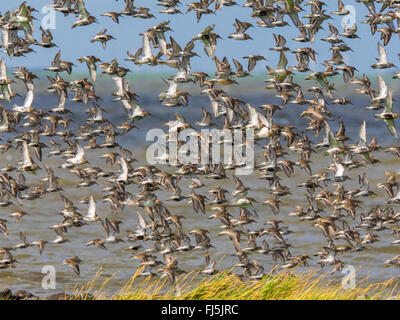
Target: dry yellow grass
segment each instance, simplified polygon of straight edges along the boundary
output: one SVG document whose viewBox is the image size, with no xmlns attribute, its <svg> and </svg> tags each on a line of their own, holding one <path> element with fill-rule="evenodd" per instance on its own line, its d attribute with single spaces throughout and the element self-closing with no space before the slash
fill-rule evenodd
<svg viewBox="0 0 400 320">
<path fill-rule="evenodd" d="M 107 293 L 107 284 L 115 275 L 107 279 L 95 290 L 95 285 L 101 274 L 100 269 L 95 279 L 78 289 L 74 290 L 73 299 L 85 299 L 89 298 L 100 299 L 127 300 L 344 300 L 367 299 L 400 299 L 400 293 L 398 289 L 398 280 L 390 279 L 384 282 L 374 283 L 369 283 L 368 278 L 358 281 L 355 289 L 344 289 L 341 284 L 328 279 L 328 275 L 319 275 L 314 271 L 296 275 L 287 272 L 264 276 L 261 280 L 253 281 L 244 281 L 239 276 L 228 271 L 220 272 L 216 275 L 201 278 L 198 272 L 193 272 L 178 278 L 176 284 L 172 287 L 167 279 L 152 278 L 148 277 L 144 279 L 138 278 L 139 269 L 116 295 Z"/>
</svg>

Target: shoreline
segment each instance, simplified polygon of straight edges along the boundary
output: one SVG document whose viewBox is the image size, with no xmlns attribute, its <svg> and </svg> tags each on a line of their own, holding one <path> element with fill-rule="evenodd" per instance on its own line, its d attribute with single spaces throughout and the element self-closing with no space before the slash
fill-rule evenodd
<svg viewBox="0 0 400 320">
<path fill-rule="evenodd" d="M 232 273 L 231 270 L 223 271 L 199 280 L 200 272 L 194 272 L 181 276 L 172 287 L 167 279 L 155 279 L 148 277 L 137 281 L 140 271 L 139 269 L 117 294 L 107 295 L 107 283 L 111 278 L 104 281 L 99 289 L 95 289 L 95 282 L 98 277 L 80 288 L 73 293 L 65 293 L 61 292 L 42 297 L 34 295 L 22 289 L 15 292 L 8 288 L 0 289 L 0 300 L 400 300 L 399 279 L 392 278 L 383 282 L 368 283 L 368 278 L 357 281 L 357 285 L 353 288 L 347 288 L 341 283 L 326 279 L 328 274 L 317 275 L 315 271 L 309 271 L 305 273 L 296 275 L 291 272 L 285 272 L 266 274 L 262 279 L 245 281 L 237 274 Z M 139 281 L 142 285 L 138 286 Z"/>
</svg>

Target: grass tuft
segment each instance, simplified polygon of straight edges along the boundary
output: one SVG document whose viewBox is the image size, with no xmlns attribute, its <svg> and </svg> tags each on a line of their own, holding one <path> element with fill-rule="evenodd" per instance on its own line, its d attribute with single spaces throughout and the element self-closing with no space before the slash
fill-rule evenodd
<svg viewBox="0 0 400 320">
<path fill-rule="evenodd" d="M 171 285 L 168 279 L 164 279 L 148 277 L 143 279 L 137 277 L 141 272 L 140 268 L 121 289 L 117 294 L 107 294 L 107 285 L 116 274 L 106 280 L 95 290 L 95 283 L 100 278 L 101 270 L 98 271 L 94 279 L 80 288 L 75 288 L 71 299 L 91 299 L 132 300 L 351 300 L 366 299 L 370 300 L 385 299 L 400 299 L 400 293 L 398 289 L 399 280 L 393 279 L 376 283 L 368 283 L 368 277 L 357 282 L 356 289 L 344 289 L 340 283 L 327 279 L 328 275 L 319 275 L 313 270 L 303 274 L 294 274 L 289 272 L 275 273 L 271 275 L 266 275 L 260 280 L 244 280 L 230 270 L 220 272 L 212 276 L 202 278 L 199 272 L 192 272 L 178 277 L 175 285 Z"/>
</svg>

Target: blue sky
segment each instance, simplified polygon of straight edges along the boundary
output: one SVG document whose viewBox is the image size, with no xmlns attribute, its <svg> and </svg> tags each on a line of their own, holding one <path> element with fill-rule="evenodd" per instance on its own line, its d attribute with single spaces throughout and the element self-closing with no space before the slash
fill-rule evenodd
<svg viewBox="0 0 400 320">
<path fill-rule="evenodd" d="M 238 6 L 226 7 L 214 14 L 202 16 L 201 23 L 197 23 L 194 11 L 181 15 L 169 15 L 157 13 L 162 8 L 156 5 L 157 0 L 135 0 L 135 6 L 148 6 L 157 19 L 140 19 L 127 16 L 121 17 L 119 26 L 109 18 L 100 16 L 100 14 L 109 11 L 121 11 L 124 7 L 124 0 L 85 0 L 86 6 L 89 12 L 97 17 L 99 23 L 71 29 L 71 25 L 77 19 L 72 14 L 66 17 L 60 13 L 56 13 L 56 29 L 51 31 L 55 38 L 54 42 L 61 48 L 63 60 L 74 62 L 77 66 L 76 70 L 85 70 L 84 66 L 79 64 L 75 59 L 85 55 L 95 55 L 103 61 L 109 61 L 117 57 L 121 65 L 127 67 L 134 72 L 145 72 L 149 71 L 164 72 L 174 71 L 166 66 L 149 67 L 145 66 L 137 66 L 122 60 L 127 57 L 127 50 L 134 52 L 141 46 L 141 37 L 139 33 L 162 21 L 171 20 L 170 27 L 175 31 L 165 34 L 175 38 L 182 47 L 194 36 L 207 26 L 216 23 L 215 31 L 224 39 L 218 41 L 216 56 L 222 59 L 225 55 L 229 58 L 235 58 L 246 65 L 246 61 L 241 57 L 251 54 L 260 54 L 266 56 L 268 65 L 275 67 L 279 59 L 279 53 L 268 50 L 274 44 L 273 33 L 279 33 L 285 36 L 288 41 L 287 46 L 292 50 L 302 47 L 313 47 L 318 53 L 317 59 L 319 63 L 330 57 L 329 44 L 319 40 L 329 34 L 328 22 L 332 23 L 342 32 L 341 21 L 344 17 L 332 16 L 333 20 L 324 21 L 324 30 L 320 31 L 314 44 L 306 43 L 300 43 L 290 40 L 299 34 L 288 17 L 284 19 L 290 23 L 288 27 L 269 29 L 256 26 L 256 19 L 250 17 L 251 9 Z M 358 3 L 354 0 L 344 0 L 344 5 L 353 5 L 355 9 L 360 39 L 345 39 L 346 43 L 354 47 L 354 52 L 344 54 L 346 63 L 353 65 L 361 72 L 369 73 L 373 71 L 370 67 L 375 61 L 377 54 L 377 44 L 380 34 L 371 35 L 369 26 L 361 23 L 368 11 L 364 5 Z M 34 46 L 36 53 L 32 53 L 25 57 L 7 59 L 7 66 L 14 66 L 25 65 L 33 69 L 48 67 L 58 48 L 46 49 Z M 235 18 L 252 23 L 256 27 L 248 29 L 247 33 L 252 36 L 254 40 L 240 41 L 229 39 L 228 35 L 234 31 L 233 25 Z M 195 51 L 201 56 L 192 58 L 192 71 L 204 70 L 209 71 L 215 70 L 215 63 L 204 54 L 202 44 L 197 41 Z M 35 38 L 40 40 L 39 26 L 44 16 L 41 11 L 44 6 L 54 1 L 48 0 L 27 0 L 28 5 L 34 6 L 38 11 L 33 15 L 38 19 L 35 23 Z M 109 42 L 106 51 L 102 48 L 100 43 L 91 43 L 90 40 L 96 33 L 104 28 L 117 39 Z M 389 60 L 395 64 L 400 65 L 397 55 L 398 51 L 399 37 L 395 35 L 387 47 Z M 2 1 L 0 13 L 17 8 L 22 1 Z M 328 1 L 327 14 L 336 9 L 337 0 Z M 185 13 L 187 9 L 187 4 L 194 0 L 181 0 L 180 10 Z M 289 65 L 296 65 L 296 59 L 294 54 L 288 53 Z M 255 72 L 261 73 L 265 72 L 265 63 L 261 63 L 256 67 Z M 246 0 L 236 0 L 241 6 Z M 390 68 L 391 72 L 397 71 Z"/>
</svg>

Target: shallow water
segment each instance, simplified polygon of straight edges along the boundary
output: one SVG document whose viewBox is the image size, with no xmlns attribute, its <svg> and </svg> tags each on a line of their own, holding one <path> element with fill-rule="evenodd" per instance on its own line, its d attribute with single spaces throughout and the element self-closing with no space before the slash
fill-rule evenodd
<svg viewBox="0 0 400 320">
<path fill-rule="evenodd" d="M 107 244 L 108 250 L 102 250 L 94 246 L 86 248 L 85 243 L 93 239 L 105 237 L 105 232 L 99 223 L 69 230 L 65 235 L 70 242 L 59 244 L 48 244 L 41 256 L 36 246 L 16 251 L 15 256 L 18 261 L 15 269 L 0 269 L 0 287 L 9 287 L 14 290 L 23 289 L 39 295 L 46 295 L 64 290 L 71 291 L 74 286 L 81 285 L 93 279 L 98 269 L 102 267 L 102 280 L 118 272 L 106 289 L 112 292 L 118 291 L 136 271 L 139 262 L 130 259 L 131 253 L 124 249 L 131 243 Z M 292 244 L 291 254 L 313 254 L 327 244 L 320 229 L 311 226 L 311 222 L 301 221 L 296 217 L 289 217 L 288 213 L 297 205 L 306 205 L 305 191 L 295 187 L 309 178 L 307 174 L 297 168 L 290 179 L 280 173 L 282 185 L 290 187 L 292 194 L 282 198 L 279 215 L 275 217 L 270 208 L 259 203 L 273 197 L 265 180 L 258 179 L 256 174 L 241 178 L 244 184 L 253 188 L 249 195 L 259 202 L 255 207 L 260 217 L 257 222 L 245 227 L 252 230 L 262 228 L 269 219 L 279 219 L 293 232 L 284 237 Z M 0 247 L 15 246 L 19 241 L 19 231 L 24 231 L 29 241 L 55 239 L 55 234 L 49 227 L 62 221 L 62 217 L 58 213 L 63 206 L 58 193 L 50 193 L 37 200 L 23 202 L 23 207 L 18 205 L 0 208 L 0 215 L 3 219 L 18 208 L 30 213 L 19 223 L 9 222 L 9 238 L 0 235 Z M 178 111 L 189 123 L 200 119 L 202 106 L 210 106 L 206 96 L 192 96 L 189 107 L 173 108 L 161 107 L 154 97 L 145 95 L 139 99 L 144 109 L 153 115 L 137 123 L 138 128 L 117 139 L 121 146 L 131 149 L 138 162 L 134 163 L 134 167 L 144 163 L 146 147 L 145 135 L 148 130 L 156 127 L 161 128 L 161 124 L 173 119 L 173 112 Z M 78 204 L 82 196 L 92 194 L 96 200 L 98 216 L 122 220 L 121 233 L 125 239 L 126 230 L 133 230 L 137 222 L 136 208 L 125 207 L 118 215 L 113 214 L 108 204 L 102 202 L 103 182 L 87 188 L 75 188 L 79 178 L 66 170 L 56 168 L 63 162 L 58 158 L 48 157 L 45 149 L 41 167 L 46 163 L 52 167 L 60 180 L 64 194 L 78 206 L 80 214 L 86 214 L 87 205 Z M 397 268 L 383 268 L 384 261 L 400 253 L 400 248 L 389 243 L 394 239 L 390 229 L 378 232 L 379 241 L 365 246 L 365 250 L 340 257 L 343 262 L 358 269 L 357 280 L 369 275 L 371 281 L 382 281 L 399 275 Z M 207 206 L 207 214 L 195 213 L 190 203 L 165 201 L 169 194 L 160 191 L 158 195 L 172 213 L 184 215 L 183 228 L 186 233 L 195 228 L 209 229 L 212 243 L 216 249 L 212 249 L 219 270 L 229 268 L 237 262 L 231 241 L 225 236 L 217 236 L 220 223 L 207 217 L 211 214 L 210 205 Z M 358 142 L 359 125 L 366 119 L 368 141 L 375 135 L 382 146 L 397 145 L 382 122 L 373 118 L 374 111 L 363 110 L 368 101 L 353 98 L 353 106 L 328 106 L 334 116 L 341 115 L 346 123 L 346 135 Z M 367 171 L 368 179 L 376 196 L 362 199 L 362 209 L 357 209 L 357 222 L 347 219 L 352 227 L 359 222 L 359 214 L 377 205 L 385 206 L 388 199 L 386 192 L 375 188 L 376 184 L 384 180 L 384 172 L 399 170 L 399 161 L 390 154 L 380 151 L 373 154 L 381 163 L 365 168 L 359 168 L 347 173 L 354 179 L 345 183 L 346 189 L 356 188 L 358 184 L 357 175 Z M 288 105 L 274 116 L 275 122 L 282 125 L 294 124 L 300 133 L 307 125 L 307 121 L 298 118 L 304 107 Z M 196 252 L 175 253 L 181 268 L 187 271 L 198 270 L 204 263 L 203 254 Z M 125 114 L 120 105 L 104 98 L 100 105 L 108 112 L 104 116 L 116 125 L 125 121 Z M 48 264 L 56 268 L 56 290 L 46 290 L 41 287 L 43 275 L 40 270 Z M 235 188 L 232 179 L 216 180 L 200 177 L 206 186 L 195 192 L 205 194 L 208 188 L 219 186 L 231 191 Z M 109 170 L 116 170 L 108 165 L 99 156 L 110 150 L 91 150 L 86 154 L 90 164 Z M 276 101 L 273 97 L 264 94 L 237 96 L 255 106 Z M 312 158 L 313 173 L 325 169 L 331 162 L 331 157 L 313 153 Z M 62 261 L 76 255 L 83 260 L 80 277 L 76 276 L 69 266 L 62 265 Z M 80 105 L 71 103 L 69 107 L 73 112 L 74 127 L 84 123 L 85 109 Z M 39 95 L 33 105 L 44 110 L 54 107 L 54 97 L 47 95 Z M 11 150 L 0 156 L 0 162 L 4 168 L 7 163 L 14 163 L 20 159 L 19 153 Z M 36 175 L 25 174 L 29 185 L 45 184 L 38 179 L 45 177 L 45 170 L 39 170 Z M 270 255 L 255 255 L 256 260 L 263 264 L 267 272 L 275 266 Z M 184 195 L 188 193 L 189 178 L 183 178 L 180 184 Z M 126 190 L 134 194 L 140 189 L 132 183 Z M 329 277 L 339 280 L 344 274 L 337 273 Z M 151 242 L 138 242 L 145 248 L 150 248 Z M 322 135 L 317 138 L 310 137 L 313 142 L 320 142 Z M 310 266 L 319 269 L 318 265 L 312 260 Z M 331 122 L 331 129 L 336 130 L 337 123 Z M 247 240 L 244 236 L 240 244 L 245 245 Z M 342 239 L 335 244 L 348 244 Z M 232 210 L 232 214 L 237 216 L 239 210 Z M 323 270 L 329 272 L 332 268 L 328 266 Z M 293 154 L 289 159 L 296 160 Z M 14 171 L 11 176 L 18 177 Z M 228 192 L 227 199 L 232 199 Z"/>
</svg>

